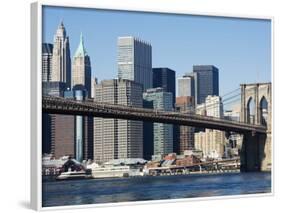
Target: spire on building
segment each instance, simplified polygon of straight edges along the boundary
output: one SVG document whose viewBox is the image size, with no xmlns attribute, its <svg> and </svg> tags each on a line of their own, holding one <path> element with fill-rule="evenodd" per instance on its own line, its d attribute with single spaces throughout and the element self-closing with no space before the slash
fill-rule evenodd
<svg viewBox="0 0 281 213">
<path fill-rule="evenodd" d="M 66 35 L 66 32 L 65 27 L 63 23 L 63 22 L 62 18 L 61 20 L 56 31 L 56 33 L 54 37 L 54 42 L 57 38 L 61 38 L 65 39 Z"/>
<path fill-rule="evenodd" d="M 81 32 L 80 36 L 80 40 L 79 45 L 75 53 L 74 57 L 85 57 L 87 54 L 86 49 L 85 51 L 83 36 Z"/>
<path fill-rule="evenodd" d="M 60 23 L 59 28 L 64 28 L 63 19 L 61 19 Z"/>
<path fill-rule="evenodd" d="M 58 81 L 66 83 L 67 87 L 70 87 L 71 81 L 71 61 L 70 56 L 69 39 L 67 35 L 66 34 L 66 30 L 64 26 L 62 20 L 58 25 L 58 27 L 55 34 L 54 33 L 53 53 L 52 60 L 52 64 L 51 81 Z"/>
</svg>

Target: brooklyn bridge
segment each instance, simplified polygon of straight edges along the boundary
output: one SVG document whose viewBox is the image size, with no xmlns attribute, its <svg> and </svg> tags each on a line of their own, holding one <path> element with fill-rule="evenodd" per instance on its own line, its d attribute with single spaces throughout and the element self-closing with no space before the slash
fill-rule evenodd
<svg viewBox="0 0 281 213">
<path fill-rule="evenodd" d="M 265 84 L 253 84 L 241 85 L 241 121 L 234 121 L 207 116 L 198 115 L 191 113 L 174 112 L 170 111 L 169 112 L 152 109 L 139 108 L 122 105 L 117 105 L 99 102 L 90 99 L 82 101 L 50 96 L 44 96 L 42 100 L 42 107 L 43 113 L 56 114 L 77 115 L 110 118 L 133 120 L 146 121 L 161 123 L 190 126 L 202 128 L 215 129 L 225 131 L 228 135 L 234 132 L 243 135 L 243 145 L 241 155 L 241 171 L 248 171 L 267 170 L 271 165 L 271 120 L 264 125 L 261 121 L 260 104 L 259 102 L 266 98 L 269 106 L 269 119 L 271 119 L 271 86 L 270 82 Z M 249 104 L 248 102 L 253 100 L 256 102 L 255 115 L 256 117 L 253 122 L 249 122 Z"/>
</svg>

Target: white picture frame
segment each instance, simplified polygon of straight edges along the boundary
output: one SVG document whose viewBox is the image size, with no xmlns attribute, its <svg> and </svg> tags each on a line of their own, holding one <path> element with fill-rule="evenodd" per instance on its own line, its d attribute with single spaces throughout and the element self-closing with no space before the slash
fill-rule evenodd
<svg viewBox="0 0 281 213">
<path fill-rule="evenodd" d="M 260 16 L 256 17 L 252 16 L 238 16 L 231 14 L 225 14 L 223 13 L 219 14 L 187 11 L 159 10 L 144 8 L 134 8 L 130 6 L 126 7 L 111 6 L 104 6 L 101 4 L 94 3 L 90 4 L 77 2 L 77 4 L 61 3 L 57 3 L 42 0 L 31 4 L 31 207 L 35 210 L 45 210 L 68 209 L 81 208 L 114 206 L 127 205 L 146 204 L 168 202 L 175 202 L 216 199 L 226 199 L 236 197 L 240 198 L 256 196 L 272 196 L 273 194 L 274 185 L 273 174 L 271 177 L 271 192 L 269 193 L 250 195 L 243 195 L 195 198 L 189 198 L 166 200 L 140 201 L 134 202 L 111 203 L 107 204 L 94 204 L 78 205 L 54 207 L 42 207 L 42 180 L 41 176 L 42 162 L 42 156 L 41 152 L 42 148 L 42 101 L 41 68 L 42 57 L 41 59 L 42 29 L 42 11 L 44 6 L 70 7 L 89 8 L 111 10 L 146 12 L 151 12 L 194 15 L 212 16 L 238 18 L 265 19 L 270 20 L 272 24 L 271 34 L 272 36 L 271 47 L 273 47 L 273 37 L 274 17 Z M 272 60 L 271 78 L 273 83 L 273 48 L 271 48 Z M 274 171 L 274 163 L 272 160 L 272 171 Z M 273 124 L 274 123 L 273 116 L 272 117 Z"/>
</svg>

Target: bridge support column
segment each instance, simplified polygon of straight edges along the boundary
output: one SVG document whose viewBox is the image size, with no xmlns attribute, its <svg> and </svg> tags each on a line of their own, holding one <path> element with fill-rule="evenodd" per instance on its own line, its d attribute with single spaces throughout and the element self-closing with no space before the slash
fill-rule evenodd
<svg viewBox="0 0 281 213">
<path fill-rule="evenodd" d="M 272 153 L 271 146 L 272 148 L 271 140 L 272 142 L 271 137 L 271 132 L 268 131 L 266 135 L 264 135 L 264 142 L 265 140 L 264 150 L 261 163 L 261 171 L 271 171 L 271 162 L 272 158 L 271 153 Z"/>
<path fill-rule="evenodd" d="M 270 156 L 271 150 L 270 151 L 271 143 L 270 145 L 271 139 L 271 135 L 261 134 L 254 134 L 248 133 L 243 135 L 243 143 L 241 152 L 240 157 L 241 164 L 240 168 L 242 172 L 261 171 L 270 171 L 271 163 L 271 154 Z"/>
<path fill-rule="evenodd" d="M 251 135 L 250 133 L 243 136 L 244 138 L 241 153 L 240 155 L 241 159 L 241 171 L 252 171 L 256 170 L 263 171 L 271 171 L 271 142 L 271 136 L 272 100 L 271 83 L 256 83 L 254 84 L 241 84 L 241 111 L 240 118 L 242 122 L 252 123 L 256 125 L 264 125 L 267 129 L 266 134 L 261 134 Z M 250 102 L 255 106 L 251 113 Z"/>
</svg>

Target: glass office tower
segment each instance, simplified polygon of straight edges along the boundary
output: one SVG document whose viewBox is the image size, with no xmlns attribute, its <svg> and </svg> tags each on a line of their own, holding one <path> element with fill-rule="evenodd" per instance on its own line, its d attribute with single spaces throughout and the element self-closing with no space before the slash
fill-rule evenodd
<svg viewBox="0 0 281 213">
<path fill-rule="evenodd" d="M 153 145 L 154 143 L 153 153 L 154 157 L 152 159 L 156 157 L 156 158 L 160 158 L 165 155 L 173 152 L 173 125 L 169 124 L 158 123 L 154 123 L 153 126 Z M 172 111 L 172 93 L 168 92 L 164 92 L 162 88 L 152 88 L 154 89 L 149 89 L 144 93 L 143 94 L 143 99 L 146 101 L 151 101 L 155 110 L 166 111 Z"/>
<path fill-rule="evenodd" d="M 195 84 L 195 103 L 198 104 L 204 103 L 207 96 L 210 95 L 219 95 L 219 69 L 212 65 L 195 65 L 194 67 L 193 65 L 193 69 Z"/>
</svg>

